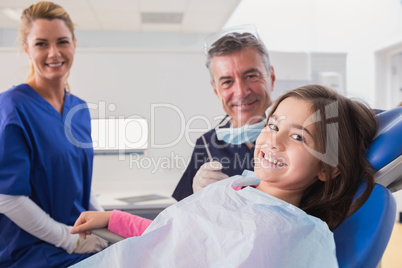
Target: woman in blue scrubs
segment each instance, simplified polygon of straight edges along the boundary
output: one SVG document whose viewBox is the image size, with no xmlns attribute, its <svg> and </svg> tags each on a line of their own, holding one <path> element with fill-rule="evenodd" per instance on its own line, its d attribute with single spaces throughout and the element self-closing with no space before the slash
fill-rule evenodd
<svg viewBox="0 0 402 268">
<path fill-rule="evenodd" d="M 89 112 L 86 103 L 69 92 L 67 78 L 74 59 L 76 44 L 73 23 L 63 8 L 51 2 L 40 2 L 24 10 L 21 18 L 20 35 L 23 47 L 31 62 L 31 72 L 26 83 L 15 86 L 0 95 L 0 267 L 65 267 L 75 263 L 106 247 L 107 243 L 95 235 L 89 240 L 80 239 L 78 235 L 72 235 L 68 232 L 81 212 L 96 208 L 90 194 L 93 158 Z"/>
</svg>

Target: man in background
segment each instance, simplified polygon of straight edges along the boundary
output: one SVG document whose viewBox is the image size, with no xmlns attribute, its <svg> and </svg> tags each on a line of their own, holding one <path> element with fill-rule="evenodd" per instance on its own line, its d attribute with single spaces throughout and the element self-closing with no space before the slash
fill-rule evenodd
<svg viewBox="0 0 402 268">
<path fill-rule="evenodd" d="M 265 46 L 256 34 L 232 32 L 220 38 L 207 49 L 207 60 L 206 64 L 211 76 L 211 85 L 216 95 L 220 100 L 226 116 L 218 126 L 202 135 L 197 141 L 188 165 L 172 196 L 178 201 L 202 189 L 208 185 L 231 176 L 241 174 L 245 169 L 254 170 L 253 160 L 255 141 L 264 126 L 267 108 L 272 104 L 271 93 L 274 89 L 275 75 L 274 70 L 270 63 L 268 52 Z"/>
</svg>

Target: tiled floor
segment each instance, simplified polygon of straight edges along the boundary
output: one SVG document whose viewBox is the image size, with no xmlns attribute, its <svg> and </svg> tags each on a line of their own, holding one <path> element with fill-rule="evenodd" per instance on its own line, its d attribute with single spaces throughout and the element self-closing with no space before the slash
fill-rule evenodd
<svg viewBox="0 0 402 268">
<path fill-rule="evenodd" d="M 402 266 L 402 224 L 400 223 L 395 223 L 393 231 L 388 245 L 383 256 L 383 258 L 381 264 L 381 268 L 401 268 Z"/>
</svg>

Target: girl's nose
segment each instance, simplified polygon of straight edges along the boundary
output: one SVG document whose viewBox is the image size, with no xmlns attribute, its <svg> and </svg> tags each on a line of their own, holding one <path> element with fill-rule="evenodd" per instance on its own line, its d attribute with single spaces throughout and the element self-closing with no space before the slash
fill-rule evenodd
<svg viewBox="0 0 402 268">
<path fill-rule="evenodd" d="M 272 151 L 283 151 L 285 147 L 284 144 L 284 136 L 282 133 L 276 132 L 271 132 L 268 143 L 269 146 Z"/>
</svg>

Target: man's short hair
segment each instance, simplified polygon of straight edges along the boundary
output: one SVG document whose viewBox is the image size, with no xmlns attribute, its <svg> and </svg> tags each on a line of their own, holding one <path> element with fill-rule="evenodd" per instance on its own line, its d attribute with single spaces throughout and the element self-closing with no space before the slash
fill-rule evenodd
<svg viewBox="0 0 402 268">
<path fill-rule="evenodd" d="M 251 48 L 256 50 L 260 55 L 266 67 L 268 73 L 270 73 L 271 66 L 270 63 L 268 52 L 263 42 L 253 34 L 245 32 L 246 33 L 231 32 L 222 37 L 212 44 L 207 53 L 207 57 L 206 66 L 209 70 L 211 77 L 213 82 L 212 61 L 215 56 L 220 56 L 229 55 L 242 50 L 246 48 Z"/>
</svg>

